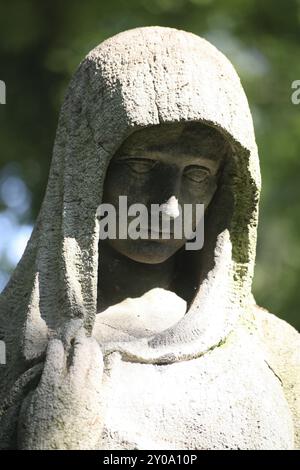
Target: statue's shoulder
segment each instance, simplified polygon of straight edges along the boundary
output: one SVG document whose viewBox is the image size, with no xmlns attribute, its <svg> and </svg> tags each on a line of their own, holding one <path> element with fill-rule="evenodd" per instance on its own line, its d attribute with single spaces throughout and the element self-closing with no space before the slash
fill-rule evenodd
<svg viewBox="0 0 300 470">
<path fill-rule="evenodd" d="M 253 311 L 255 324 L 259 333 L 268 347 L 275 350 L 277 356 L 280 351 L 285 356 L 287 355 L 300 364 L 300 333 L 286 321 L 269 312 L 265 309 L 256 305 Z"/>
<path fill-rule="evenodd" d="M 253 314 L 257 333 L 262 341 L 267 353 L 269 365 L 280 379 L 282 383 L 283 389 L 294 418 L 295 432 L 295 440 L 297 448 L 300 448 L 300 335 L 298 331 L 287 322 L 270 313 L 261 307 L 255 306 Z"/>
</svg>

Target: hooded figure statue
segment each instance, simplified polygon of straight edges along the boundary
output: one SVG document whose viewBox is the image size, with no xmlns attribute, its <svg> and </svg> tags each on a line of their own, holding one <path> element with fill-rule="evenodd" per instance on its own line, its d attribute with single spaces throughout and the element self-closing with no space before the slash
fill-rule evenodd
<svg viewBox="0 0 300 470">
<path fill-rule="evenodd" d="M 60 115 L 47 191 L 37 222 L 24 254 L 0 299 L 0 333 L 6 347 L 6 364 L 1 365 L 0 448 L 21 449 L 294 449 L 300 447 L 300 336 L 290 325 L 256 306 L 251 290 L 255 256 L 260 180 L 259 163 L 250 110 L 238 76 L 231 64 L 214 46 L 193 34 L 169 28 L 147 27 L 124 32 L 105 41 L 89 53 L 77 70 L 68 89 Z M 204 128 L 211 129 L 214 143 L 220 138 L 227 146 L 218 185 L 205 216 L 204 247 L 197 251 L 178 250 L 181 261 L 177 267 L 177 289 L 157 283 L 137 297 L 124 287 L 121 298 L 111 302 L 101 286 L 108 283 L 114 288 L 113 266 L 119 266 L 124 280 L 132 279 L 122 264 L 105 262 L 101 255 L 99 208 L 111 186 L 110 165 L 127 141 L 140 146 L 137 136 L 151 135 L 155 143 L 155 130 L 160 128 L 175 152 L 177 140 L 190 143 L 189 137 Z M 199 182 L 199 168 L 188 165 L 193 184 Z M 141 174 L 149 164 L 133 161 L 134 170 Z M 101 291 L 107 302 L 101 312 Z M 151 187 L 140 188 L 146 196 Z M 173 207 L 177 197 L 170 195 Z"/>
</svg>

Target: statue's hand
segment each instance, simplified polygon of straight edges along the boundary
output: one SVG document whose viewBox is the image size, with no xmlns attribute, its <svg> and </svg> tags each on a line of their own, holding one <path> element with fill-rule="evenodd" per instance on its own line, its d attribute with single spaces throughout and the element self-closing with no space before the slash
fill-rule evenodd
<svg viewBox="0 0 300 470">
<path fill-rule="evenodd" d="M 102 432 L 101 405 L 100 397 L 103 368 L 103 360 L 101 351 L 97 341 L 93 338 L 87 337 L 82 327 L 72 340 L 69 336 L 69 347 L 63 344 L 62 340 L 56 339 L 50 340 L 47 351 L 45 365 L 39 385 L 24 401 L 22 405 L 19 422 L 19 448 L 24 449 L 94 449 Z"/>
</svg>

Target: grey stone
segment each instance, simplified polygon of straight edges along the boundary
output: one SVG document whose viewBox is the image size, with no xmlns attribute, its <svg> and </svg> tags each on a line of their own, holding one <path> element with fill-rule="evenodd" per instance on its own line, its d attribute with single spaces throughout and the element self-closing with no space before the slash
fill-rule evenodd
<svg viewBox="0 0 300 470">
<path fill-rule="evenodd" d="M 7 364 L 1 367 L 0 448 L 37 449 L 292 449 L 300 447 L 300 336 L 290 325 L 257 307 L 251 292 L 255 254 L 260 182 L 259 163 L 250 110 L 238 76 L 231 64 L 214 46 L 193 34 L 168 28 L 146 27 L 121 33 L 99 45 L 81 63 L 69 86 L 60 115 L 47 191 L 34 231 L 24 254 L 0 300 L 0 336 L 6 342 Z M 223 180 L 214 199 L 206 223 L 206 243 L 200 253 L 192 255 L 200 274 L 196 294 L 185 315 L 180 314 L 150 335 L 141 336 L 134 324 L 100 340 L 101 350 L 97 341 L 98 225 L 96 214 L 101 201 L 106 169 L 121 144 L 134 132 L 148 126 L 192 122 L 204 123 L 217 129 L 231 145 L 232 157 L 224 169 Z M 145 298 L 135 299 L 135 307 L 144 311 Z M 115 306 L 115 312 L 120 315 L 124 306 Z M 99 280 L 103 274 L 99 265 Z"/>
</svg>

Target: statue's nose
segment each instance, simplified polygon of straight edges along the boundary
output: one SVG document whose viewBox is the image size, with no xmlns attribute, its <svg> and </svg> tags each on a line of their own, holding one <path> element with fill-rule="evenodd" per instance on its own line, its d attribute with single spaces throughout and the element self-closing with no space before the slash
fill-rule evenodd
<svg viewBox="0 0 300 470">
<path fill-rule="evenodd" d="M 174 219 L 178 217 L 180 215 L 179 208 L 178 200 L 173 194 L 166 202 L 160 205 L 160 207 L 162 214 Z"/>
</svg>

